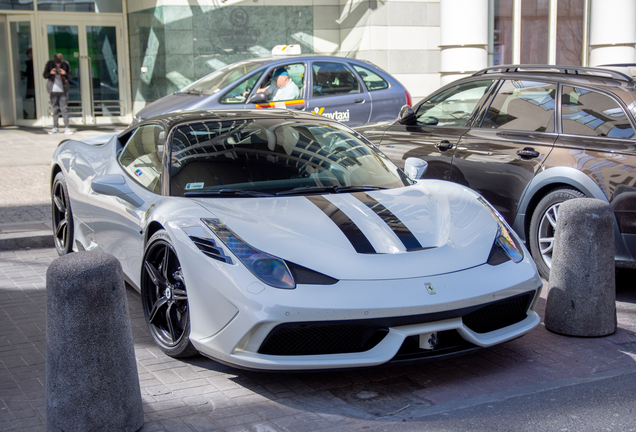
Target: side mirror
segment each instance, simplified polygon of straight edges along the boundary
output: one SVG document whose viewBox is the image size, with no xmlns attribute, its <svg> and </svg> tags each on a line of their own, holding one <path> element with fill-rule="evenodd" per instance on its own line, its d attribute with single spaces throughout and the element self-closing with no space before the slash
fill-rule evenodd
<svg viewBox="0 0 636 432">
<path fill-rule="evenodd" d="M 91 187 L 94 192 L 105 195 L 117 197 L 131 204 L 136 207 L 140 207 L 143 203 L 143 200 L 132 191 L 127 184 L 123 176 L 118 174 L 110 174 L 112 175 L 107 175 L 95 177 L 91 182 Z"/>
<path fill-rule="evenodd" d="M 408 105 L 404 105 L 400 110 L 398 118 L 399 123 L 401 124 L 408 125 L 415 124 L 416 122 L 416 117 L 414 112 L 412 108 Z"/>
<path fill-rule="evenodd" d="M 413 180 L 421 179 L 426 170 L 428 166 L 427 162 L 419 158 L 413 157 L 406 158 L 404 171 L 409 178 Z"/>
<path fill-rule="evenodd" d="M 262 103 L 268 102 L 267 94 L 263 92 L 260 92 L 255 94 L 249 99 L 247 103 L 253 104 Z"/>
</svg>

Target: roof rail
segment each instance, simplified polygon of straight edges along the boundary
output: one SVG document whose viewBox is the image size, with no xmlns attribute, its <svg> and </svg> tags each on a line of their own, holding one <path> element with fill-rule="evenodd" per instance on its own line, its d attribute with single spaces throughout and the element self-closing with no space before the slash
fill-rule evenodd
<svg viewBox="0 0 636 432">
<path fill-rule="evenodd" d="M 572 75 L 579 75 L 596 76 L 615 79 L 628 82 L 632 82 L 632 78 L 625 74 L 614 70 L 600 68 L 569 66 L 547 65 L 499 65 L 483 69 L 473 74 L 473 76 L 485 75 L 490 73 L 529 72 L 562 73 Z"/>
</svg>

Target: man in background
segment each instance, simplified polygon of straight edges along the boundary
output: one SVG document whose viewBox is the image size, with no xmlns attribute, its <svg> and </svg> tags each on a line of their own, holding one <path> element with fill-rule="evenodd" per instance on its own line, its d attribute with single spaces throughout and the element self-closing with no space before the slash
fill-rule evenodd
<svg viewBox="0 0 636 432">
<path fill-rule="evenodd" d="M 70 85 L 69 81 L 72 76 L 70 65 L 67 61 L 64 61 L 62 53 L 56 53 L 53 57 L 53 59 L 48 61 L 44 69 L 43 78 L 48 79 L 47 86 L 47 90 L 50 95 L 52 111 L 54 122 L 54 128 L 48 133 L 53 134 L 58 133 L 58 122 L 60 111 L 64 120 L 65 128 L 65 134 L 73 134 L 69 127 L 68 106 L 68 94 Z"/>
</svg>

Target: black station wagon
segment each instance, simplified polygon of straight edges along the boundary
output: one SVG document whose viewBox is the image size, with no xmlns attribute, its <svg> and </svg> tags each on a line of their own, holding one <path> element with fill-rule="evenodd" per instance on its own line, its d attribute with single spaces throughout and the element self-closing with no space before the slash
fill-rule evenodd
<svg viewBox="0 0 636 432">
<path fill-rule="evenodd" d="M 566 200 L 581 197 L 596 198 L 611 203 L 615 214 L 616 266 L 632 267 L 636 265 L 636 95 L 632 73 L 636 74 L 636 67 L 590 68 L 535 65 L 516 65 L 491 67 L 449 84 L 411 108 L 404 106 L 396 122 L 370 124 L 357 129 L 402 167 L 407 157 L 419 157 L 430 164 L 423 177 L 445 179 L 465 185 L 479 192 L 496 207 L 530 248 L 541 275 L 548 279 L 551 263 L 555 225 L 560 204 Z"/>
</svg>

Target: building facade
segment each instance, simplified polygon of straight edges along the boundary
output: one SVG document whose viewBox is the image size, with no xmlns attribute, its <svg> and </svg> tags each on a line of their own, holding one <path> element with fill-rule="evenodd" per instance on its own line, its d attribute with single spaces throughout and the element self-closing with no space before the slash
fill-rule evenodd
<svg viewBox="0 0 636 432">
<path fill-rule="evenodd" d="M 70 111 L 72 124 L 128 124 L 134 113 L 147 104 L 233 62 L 259 56 L 269 56 L 273 47 L 282 44 L 300 44 L 304 53 L 328 54 L 370 60 L 402 81 L 416 101 L 445 83 L 492 65 L 518 63 L 586 66 L 636 62 L 636 0 L 0 0 L 0 125 L 48 126 L 52 124 L 43 71 L 44 65 L 57 52 L 62 53 L 73 71 L 70 95 Z"/>
</svg>

